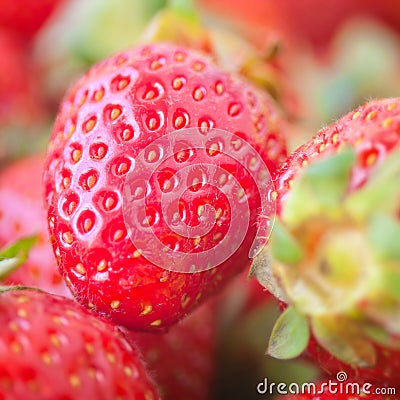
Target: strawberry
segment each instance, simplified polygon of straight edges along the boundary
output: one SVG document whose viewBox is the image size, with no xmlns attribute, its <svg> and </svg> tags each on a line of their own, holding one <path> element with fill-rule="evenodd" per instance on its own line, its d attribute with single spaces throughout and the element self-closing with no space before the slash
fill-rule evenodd
<svg viewBox="0 0 400 400">
<path fill-rule="evenodd" d="M 31 39 L 44 23 L 56 9 L 61 4 L 62 0 L 40 0 L 33 2 L 27 2 L 23 0 L 12 1 L 10 0 L 0 0 L 0 25 L 8 30 L 13 32 L 18 35 L 24 40 Z"/>
<path fill-rule="evenodd" d="M 397 399 L 396 392 L 396 388 L 381 386 L 373 386 L 372 384 L 360 382 L 348 382 L 341 380 L 329 379 L 315 383 L 307 383 L 304 387 L 303 393 L 299 394 L 290 394 L 278 398 L 278 400 L 367 400 L 393 400 Z M 297 387 L 292 386 L 291 390 L 293 391 L 297 390 Z M 346 377 L 345 373 L 341 372 L 340 374 L 344 374 L 343 377 Z M 285 390 L 290 393 L 288 387 Z M 301 389 L 301 385 L 297 386 Z"/>
<path fill-rule="evenodd" d="M 349 367 L 349 364 L 340 360 L 319 344 L 317 340 L 312 337 L 304 354 L 305 358 L 317 362 L 326 373 L 332 375 L 340 371 L 346 371 L 352 379 L 362 379 L 363 381 L 380 383 L 385 382 L 392 384 L 398 384 L 398 380 L 400 365 L 400 352 L 397 345 L 394 347 L 390 347 L 374 343 L 375 359 L 375 366 L 367 368 L 360 368 L 356 366 Z"/>
<path fill-rule="evenodd" d="M 200 4 L 207 10 L 215 14 L 227 17 L 246 32 L 248 36 L 252 36 L 255 42 L 263 45 L 267 36 L 277 36 L 282 40 L 284 45 L 289 45 L 291 51 L 295 51 L 297 46 L 301 46 L 307 50 L 311 47 L 315 51 L 322 53 L 328 50 L 335 35 L 345 23 L 357 19 L 368 19 L 385 24 L 398 32 L 400 28 L 400 14 L 396 0 L 383 0 L 379 2 L 372 0 L 338 0 L 333 3 L 321 2 L 317 0 L 286 0 L 282 3 L 271 0 L 258 1 L 232 0 L 229 10 L 223 0 L 201 0 Z"/>
<path fill-rule="evenodd" d="M 0 54 L 4 55 L 0 59 L 0 69 L 2 72 L 0 75 L 0 125 L 23 126 L 30 124 L 37 123 L 42 117 L 43 112 L 40 97 L 36 91 L 35 80 L 31 65 L 32 62 L 23 47 L 19 38 L 0 27 Z M 2 127 L 0 134 L 0 138 L 5 133 Z"/>
<path fill-rule="evenodd" d="M 52 293 L 67 296 L 72 296 L 57 269 L 48 235 L 41 191 L 42 171 L 44 159 L 43 155 L 33 155 L 9 165 L 0 172 L 0 248 L 8 246 L 15 241 L 31 235 L 38 235 L 38 239 L 32 249 L 26 262 L 15 271 L 3 279 L 3 283 L 38 287 Z"/>
<path fill-rule="evenodd" d="M 400 156 L 400 98 L 373 100 L 363 105 L 320 132 L 309 142 L 297 149 L 276 174 L 277 219 L 270 249 L 264 249 L 254 263 L 253 272 L 262 284 L 288 306 L 277 322 L 270 338 L 269 353 L 280 358 L 289 358 L 299 355 L 306 347 L 311 333 L 313 338 L 309 348 L 328 372 L 335 373 L 339 368 L 349 372 L 350 376 L 395 383 L 399 381 L 400 333 L 398 286 L 400 262 L 399 244 L 400 230 Z"/>
<path fill-rule="evenodd" d="M 184 320 L 172 327 L 166 334 L 162 335 L 151 333 L 140 333 L 130 332 L 128 338 L 135 343 L 143 355 L 149 371 L 159 386 L 163 400 L 172 400 L 180 398 L 198 400 L 209 399 L 215 370 L 217 335 L 217 322 L 213 302 L 202 305 Z"/>
<path fill-rule="evenodd" d="M 45 170 L 44 183 L 50 233 L 59 268 L 78 301 L 88 307 L 131 329 L 162 330 L 179 320 L 245 268 L 257 243 L 255 242 L 257 209 L 261 206 L 261 193 L 269 183 L 267 167 L 272 171 L 286 156 L 280 117 L 272 101 L 244 80 L 221 70 L 200 53 L 170 44 L 155 44 L 132 49 L 115 55 L 95 66 L 69 91 L 60 109 L 50 141 Z"/>
<path fill-rule="evenodd" d="M 130 347 L 121 332 L 107 321 L 99 319 L 71 300 L 32 289 L 18 290 L 3 288 L 0 297 L 0 320 L 2 328 L 0 336 L 0 357 L 2 361 L 0 368 L 0 399 L 81 399 L 85 398 L 110 400 L 119 399 L 159 399 L 157 392 L 144 367 L 136 349 Z"/>
</svg>

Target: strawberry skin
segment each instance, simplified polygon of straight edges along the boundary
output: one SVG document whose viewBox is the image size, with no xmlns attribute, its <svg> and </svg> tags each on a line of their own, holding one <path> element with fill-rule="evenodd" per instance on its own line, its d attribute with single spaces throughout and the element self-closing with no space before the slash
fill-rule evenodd
<svg viewBox="0 0 400 400">
<path fill-rule="evenodd" d="M 238 150 L 244 140 L 258 152 L 271 172 L 282 162 L 286 153 L 279 115 L 270 99 L 242 80 L 220 70 L 207 58 L 199 53 L 169 44 L 158 44 L 133 49 L 116 55 L 93 67 L 68 93 L 59 111 L 49 146 L 44 178 L 49 227 L 55 254 L 62 274 L 79 302 L 129 328 L 143 330 L 160 330 L 176 322 L 243 269 L 249 262 L 249 250 L 256 231 L 255 223 L 261 199 L 251 173 L 235 163 L 232 157 L 219 151 L 214 128 L 238 134 L 241 139 L 231 145 Z M 205 270 L 211 258 L 203 265 L 197 265 L 203 272 L 183 273 L 168 270 L 170 265 L 157 266 L 145 257 L 165 254 L 161 249 L 152 247 L 145 235 L 149 228 L 168 250 L 176 249 L 186 254 L 206 252 L 219 244 L 227 232 L 235 208 L 244 197 L 249 205 L 249 228 L 241 246 L 216 268 Z M 184 128 L 194 128 L 197 133 L 187 134 L 183 145 L 187 146 L 195 135 L 205 135 L 210 138 L 210 148 L 197 151 L 191 149 L 180 151 L 181 140 L 176 143 L 173 157 L 161 157 L 171 145 L 152 148 L 154 141 Z M 174 224 L 178 220 L 191 229 L 200 223 L 206 205 L 214 206 L 217 222 L 208 234 L 194 238 L 172 232 L 167 224 Z M 203 165 L 219 166 L 237 179 L 244 191 L 232 193 L 234 204 L 229 205 L 224 193 L 217 189 L 207 168 L 197 169 Z M 139 162 L 139 154 L 145 149 L 145 166 L 160 157 L 161 164 L 145 188 L 140 171 L 132 171 Z M 145 215 L 132 213 L 127 224 L 122 209 L 132 210 L 137 198 L 143 198 L 146 204 Z M 160 201 L 172 191 L 168 203 L 177 207 L 178 211 L 171 213 L 162 211 Z M 192 265 L 182 257 L 174 259 L 182 271 L 189 271 Z M 128 176 L 131 196 L 124 204 L 123 188 Z M 179 172 L 190 165 L 192 169 L 186 181 L 180 181 Z M 141 245 L 133 244 L 128 234 L 129 229 Z M 182 195 L 175 192 L 182 187 L 186 189 Z M 226 174 L 219 182 L 224 185 Z"/>
<path fill-rule="evenodd" d="M 49 239 L 46 223 L 45 211 L 43 205 L 41 185 L 43 170 L 44 156 L 40 154 L 22 159 L 4 168 L 0 173 L 0 248 L 5 247 L 18 240 L 31 235 L 38 235 L 38 239 L 30 252 L 27 260 L 23 265 L 2 280 L 3 284 L 32 286 L 40 288 L 51 293 L 70 297 L 71 294 L 58 271 Z"/>
<path fill-rule="evenodd" d="M 107 321 L 99 319 L 71 300 L 32 289 L 14 290 L 9 288 L 0 294 L 0 320 L 2 328 L 0 336 L 0 357 L 2 361 L 0 368 L 0 399 L 81 399 L 85 398 L 106 400 L 125 399 L 159 399 L 157 392 L 144 367 L 135 349 L 129 346 L 121 332 Z"/>
<path fill-rule="evenodd" d="M 395 349 L 389 349 L 383 346 L 375 345 L 374 348 L 376 352 L 376 365 L 372 368 L 357 368 L 357 366 L 351 366 L 339 360 L 318 344 L 318 342 L 312 337 L 304 355 L 307 359 L 316 361 L 327 374 L 333 375 L 340 371 L 346 371 L 349 376 L 353 379 L 361 379 L 366 382 L 376 382 L 378 383 L 387 382 L 391 384 L 398 384 L 398 372 L 400 368 L 400 351 Z"/>
<path fill-rule="evenodd" d="M 281 167 L 276 182 L 276 190 L 279 194 L 278 206 L 284 204 L 286 195 L 290 190 L 291 183 L 308 162 L 318 158 L 322 155 L 333 154 L 343 145 L 348 145 L 354 147 L 357 154 L 357 163 L 354 168 L 349 186 L 349 191 L 353 191 L 363 185 L 372 171 L 393 149 L 399 145 L 399 139 L 398 128 L 400 116 L 400 101 L 396 97 L 368 102 L 348 114 L 332 125 L 324 129 L 309 142 L 296 149 Z"/>
<path fill-rule="evenodd" d="M 301 354 L 311 338 L 307 353 L 316 358 L 323 369 L 332 374 L 344 369 L 351 377 L 377 382 L 397 383 L 399 379 L 399 340 L 400 336 L 398 288 L 400 261 L 399 244 L 400 222 L 399 203 L 400 195 L 399 166 L 400 136 L 400 98 L 391 98 L 371 101 L 359 107 L 319 133 L 309 142 L 297 149 L 282 166 L 276 176 L 277 209 L 278 215 L 269 250 L 265 248 L 253 264 L 253 271 L 263 285 L 288 306 L 278 320 L 270 338 L 269 353 L 280 358 L 291 358 Z M 282 344 L 290 340 L 289 327 L 298 336 L 290 342 L 297 344 L 288 350 Z M 274 260 L 268 264 L 266 257 L 270 257 Z"/>
<path fill-rule="evenodd" d="M 217 328 L 218 327 L 214 302 L 207 302 L 182 321 L 175 325 L 164 335 L 149 333 L 130 332 L 128 337 L 140 350 L 147 365 L 148 370 L 158 384 L 163 400 L 183 399 L 202 400 L 210 398 L 216 362 Z"/>
</svg>

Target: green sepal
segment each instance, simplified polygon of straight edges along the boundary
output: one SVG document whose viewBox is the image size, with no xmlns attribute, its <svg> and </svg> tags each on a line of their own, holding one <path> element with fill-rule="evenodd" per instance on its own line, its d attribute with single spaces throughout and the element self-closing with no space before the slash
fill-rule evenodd
<svg viewBox="0 0 400 400">
<path fill-rule="evenodd" d="M 387 332 L 393 335 L 400 337 L 400 320 L 398 311 L 400 307 L 400 302 L 398 299 L 390 298 L 386 298 L 382 299 L 382 297 L 376 301 L 370 304 L 367 304 L 363 309 L 363 313 L 375 324 L 380 326 Z"/>
<path fill-rule="evenodd" d="M 37 239 L 36 235 L 21 239 L 14 243 L 4 249 L 0 250 L 0 279 L 4 279 L 6 277 L 24 263 L 28 257 L 30 251 Z"/>
<path fill-rule="evenodd" d="M 381 297 L 386 298 L 390 298 L 396 301 L 400 301 L 400 271 L 398 266 L 387 263 L 381 273 L 380 282 Z"/>
<path fill-rule="evenodd" d="M 357 221 L 362 222 L 367 220 L 370 216 L 378 211 L 396 215 L 398 211 L 400 195 L 400 150 L 395 150 L 387 156 L 385 160 L 380 164 L 376 168 L 368 179 L 368 181 L 363 187 L 349 195 L 344 205 L 347 212 Z"/>
<path fill-rule="evenodd" d="M 287 303 L 288 301 L 287 296 L 282 287 L 282 283 L 278 275 L 275 270 L 274 262 L 271 258 L 270 254 L 269 247 L 264 247 L 260 253 L 254 258 L 249 271 L 249 277 L 253 277 L 257 279 L 260 284 L 269 292 L 275 296 L 278 299 Z"/>
<path fill-rule="evenodd" d="M 293 307 L 288 307 L 279 317 L 274 326 L 270 337 L 267 352 L 267 354 L 275 358 L 282 359 L 290 359 L 299 356 L 307 347 L 310 337 L 310 333 L 307 318 L 301 314 Z"/>
<path fill-rule="evenodd" d="M 169 0 L 168 3 L 168 9 L 172 10 L 173 12 L 186 18 L 193 21 L 197 21 L 199 20 L 199 16 L 194 4 L 194 0 Z"/>
<path fill-rule="evenodd" d="M 278 219 L 276 219 L 273 228 L 270 240 L 270 247 L 271 253 L 274 259 L 286 264 L 293 264 L 297 263 L 301 261 L 304 255 L 303 250 L 300 245 L 291 233 L 287 229 L 282 222 Z"/>
<path fill-rule="evenodd" d="M 165 8 L 161 10 L 154 16 L 141 36 L 139 42 L 144 44 L 162 42 L 168 42 L 203 51 L 209 51 L 211 46 L 209 33 L 202 21 L 201 17 L 193 5 L 191 1 L 187 2 L 183 0 L 174 0 Z"/>
<path fill-rule="evenodd" d="M 364 335 L 361 324 L 356 324 L 358 322 L 333 316 L 319 316 L 311 319 L 311 325 L 313 334 L 320 345 L 336 358 L 350 365 L 360 367 L 373 367 L 376 363 L 376 351 L 370 340 Z"/>
<path fill-rule="evenodd" d="M 369 238 L 371 245 L 379 255 L 385 259 L 391 260 L 399 262 L 400 260 L 400 222 L 387 214 L 380 213 L 373 215 L 370 221 L 368 229 Z"/>
<path fill-rule="evenodd" d="M 367 325 L 363 330 L 365 335 L 370 339 L 376 343 L 387 348 L 400 350 L 400 337 L 396 337 L 393 335 L 389 334 L 386 330 L 381 327 L 377 325 Z"/>
<path fill-rule="evenodd" d="M 341 214 L 341 207 L 351 174 L 351 170 L 355 160 L 355 152 L 350 148 L 345 148 L 344 150 L 336 154 L 314 162 L 304 168 L 291 189 L 282 212 L 282 219 L 292 227 L 295 227 L 308 220 L 312 217 L 322 215 L 335 218 Z"/>
</svg>

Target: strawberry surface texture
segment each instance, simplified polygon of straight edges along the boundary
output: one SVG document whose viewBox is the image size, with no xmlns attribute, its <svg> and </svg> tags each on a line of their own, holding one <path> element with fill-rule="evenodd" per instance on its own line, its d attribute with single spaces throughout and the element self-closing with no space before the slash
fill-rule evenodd
<svg viewBox="0 0 400 400">
<path fill-rule="evenodd" d="M 67 94 L 60 108 L 49 145 L 44 177 L 44 186 L 51 240 L 60 270 L 77 300 L 84 305 L 128 328 L 143 330 L 162 330 L 179 320 L 249 264 L 251 250 L 258 234 L 255 222 L 263 200 L 262 191 L 272 183 L 269 176 L 285 158 L 286 150 L 281 118 L 272 100 L 245 81 L 221 70 L 207 57 L 199 53 L 170 44 L 155 44 L 132 49 L 115 55 L 93 67 Z"/>
<path fill-rule="evenodd" d="M 82 399 L 86 398 L 108 400 L 124 399 L 147 400 L 160 398 L 148 375 L 137 351 L 131 347 L 118 329 L 107 321 L 99 319 L 71 300 L 36 290 L 15 290 L 9 289 L 0 293 L 0 317 L 2 328 L 0 336 L 0 355 L 2 362 L 0 369 L 0 399 Z"/>
</svg>

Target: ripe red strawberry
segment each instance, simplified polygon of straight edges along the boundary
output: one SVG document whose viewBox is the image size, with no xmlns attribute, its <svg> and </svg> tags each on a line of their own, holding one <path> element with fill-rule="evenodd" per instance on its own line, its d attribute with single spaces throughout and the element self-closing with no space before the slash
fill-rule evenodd
<svg viewBox="0 0 400 400">
<path fill-rule="evenodd" d="M 316 361 L 326 373 L 333 375 L 340 371 L 346 371 L 351 379 L 361 379 L 367 382 L 398 384 L 400 365 L 400 353 L 397 344 L 393 344 L 393 349 L 387 346 L 374 343 L 374 348 L 376 356 L 375 366 L 370 368 L 359 368 L 355 365 L 350 367 L 347 363 L 341 361 L 320 345 L 315 338 L 311 338 L 305 353 L 306 358 Z"/>
<path fill-rule="evenodd" d="M 396 394 L 396 388 L 392 387 L 378 386 L 356 381 L 353 382 L 330 379 L 332 380 L 326 380 L 313 384 L 308 382 L 304 387 L 304 393 L 298 394 L 289 394 L 278 398 L 278 400 L 395 400 L 398 398 Z M 298 388 L 292 387 L 292 392 Z M 289 392 L 288 388 L 285 389 Z"/>
<path fill-rule="evenodd" d="M 13 242 L 31 235 L 38 235 L 38 239 L 32 249 L 26 262 L 2 281 L 2 283 L 37 287 L 52 293 L 67 296 L 72 296 L 57 269 L 49 239 L 46 223 L 45 211 L 43 205 L 41 186 L 44 159 L 44 155 L 34 155 L 18 161 L 4 168 L 0 173 L 0 249 L 9 245 Z"/>
<path fill-rule="evenodd" d="M 49 225 L 55 253 L 61 271 L 79 302 L 129 328 L 145 330 L 158 330 L 173 324 L 245 268 L 256 231 L 257 210 L 261 205 L 260 189 L 268 181 L 266 169 L 262 167 L 262 159 L 271 171 L 285 158 L 285 147 L 280 118 L 271 100 L 243 80 L 221 70 L 202 54 L 169 44 L 158 44 L 133 49 L 116 55 L 92 68 L 68 93 L 59 112 L 50 142 L 44 179 Z"/>
<path fill-rule="evenodd" d="M 212 303 L 208 302 L 195 311 L 187 318 L 172 327 L 166 334 L 162 335 L 151 333 L 130 333 L 128 338 L 135 343 L 143 355 L 149 372 L 154 378 L 160 388 L 161 395 L 164 400 L 187 399 L 200 400 L 209 399 L 215 371 L 216 359 L 217 332 L 216 313 Z"/>
<path fill-rule="evenodd" d="M 0 321 L 2 328 L 0 335 L 0 357 L 2 361 L 0 368 L 0 398 L 5 399 L 100 399 L 104 400 L 127 399 L 159 399 L 156 389 L 147 374 L 137 351 L 128 344 L 121 332 L 107 321 L 99 319 L 71 300 L 36 290 L 14 290 L 9 288 L 0 293 Z"/>
<path fill-rule="evenodd" d="M 289 305 L 278 321 L 272 334 L 269 352 L 281 358 L 289 358 L 298 355 L 306 348 L 311 330 L 315 341 L 327 351 L 321 353 L 312 340 L 309 351 L 321 362 L 322 368 L 334 374 L 339 369 L 348 371 L 350 376 L 395 383 L 399 381 L 400 341 L 399 298 L 400 238 L 400 98 L 371 101 L 345 116 L 319 133 L 313 140 L 297 149 L 277 173 L 276 184 L 278 218 L 270 249 L 264 249 L 254 265 L 254 271 L 262 284 L 273 292 L 280 300 Z M 266 260 L 272 256 L 272 263 Z"/>
</svg>

